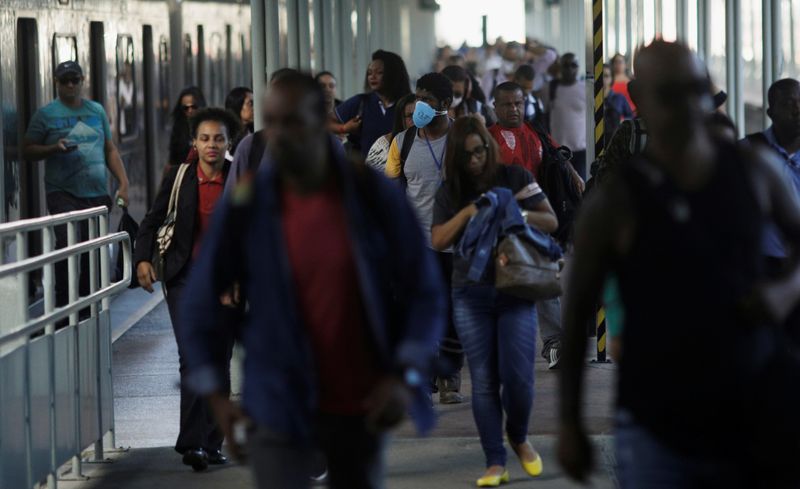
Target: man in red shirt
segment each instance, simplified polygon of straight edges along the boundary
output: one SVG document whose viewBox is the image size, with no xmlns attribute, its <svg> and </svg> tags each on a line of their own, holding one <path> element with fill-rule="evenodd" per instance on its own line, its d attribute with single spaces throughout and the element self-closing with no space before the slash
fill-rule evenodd
<svg viewBox="0 0 800 489">
<path fill-rule="evenodd" d="M 495 88 L 495 111 L 499 122 L 488 129 L 498 144 L 500 152 L 500 160 L 504 163 L 522 166 L 538 178 L 543 158 L 543 149 L 542 142 L 537 133 L 529 124 L 524 121 L 525 97 L 521 86 L 513 82 L 504 82 Z M 537 302 L 537 311 L 543 344 L 542 355 L 547 361 L 550 369 L 557 368 L 560 360 L 561 328 L 561 306 L 559 298 Z M 567 165 L 577 188 L 583 193 L 584 182 L 571 165 Z M 557 145 L 551 136 L 550 140 L 553 145 Z"/>
<path fill-rule="evenodd" d="M 267 158 L 253 178 L 241 180 L 217 210 L 192 275 L 182 308 L 191 387 L 208 397 L 234 455 L 239 456 L 245 440 L 257 488 L 308 488 L 317 448 L 326 456 L 331 489 L 383 488 L 383 455 L 387 442 L 386 431 L 399 423 L 407 410 L 420 432 L 429 432 L 436 420 L 427 393 L 427 383 L 446 318 L 446 295 L 434 256 L 427 248 L 415 215 L 399 187 L 365 166 L 354 165 L 327 133 L 324 97 L 318 84 L 308 75 L 295 72 L 273 82 L 263 104 Z M 220 359 L 213 355 L 213 345 L 224 332 L 217 319 L 219 295 L 238 283 L 248 307 L 239 333 L 247 356 L 241 409 L 219 390 Z"/>
</svg>

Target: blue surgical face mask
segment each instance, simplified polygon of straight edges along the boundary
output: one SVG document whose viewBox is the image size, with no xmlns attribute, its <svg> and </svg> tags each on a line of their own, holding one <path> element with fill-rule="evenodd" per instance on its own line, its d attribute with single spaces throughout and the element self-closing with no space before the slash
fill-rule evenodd
<svg viewBox="0 0 800 489">
<path fill-rule="evenodd" d="M 428 104 L 422 101 L 417 101 L 415 107 L 412 119 L 414 124 L 418 128 L 423 128 L 429 124 L 436 116 L 447 114 L 447 111 L 437 111 Z"/>
</svg>

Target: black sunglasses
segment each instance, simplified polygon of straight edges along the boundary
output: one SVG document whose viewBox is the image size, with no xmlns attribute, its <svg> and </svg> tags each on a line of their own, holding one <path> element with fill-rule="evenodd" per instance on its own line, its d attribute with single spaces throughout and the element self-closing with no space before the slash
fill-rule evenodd
<svg viewBox="0 0 800 489">
<path fill-rule="evenodd" d="M 186 111 L 197 109 L 197 105 L 193 104 L 189 104 L 187 105 L 183 105 L 182 108 L 184 112 L 188 112 Z"/>
<path fill-rule="evenodd" d="M 64 85 L 76 85 L 80 83 L 81 83 L 82 79 L 81 77 L 66 77 L 58 79 L 60 84 Z"/>
</svg>

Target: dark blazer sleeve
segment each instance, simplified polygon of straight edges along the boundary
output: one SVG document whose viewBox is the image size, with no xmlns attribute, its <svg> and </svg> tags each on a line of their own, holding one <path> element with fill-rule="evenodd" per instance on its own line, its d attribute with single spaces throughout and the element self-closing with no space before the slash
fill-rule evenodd
<svg viewBox="0 0 800 489">
<path fill-rule="evenodd" d="M 143 261 L 151 261 L 155 251 L 157 230 L 165 220 L 171 192 L 180 165 L 172 165 L 163 178 L 154 202 L 141 223 L 135 242 L 134 257 L 134 264 L 137 265 Z"/>
</svg>

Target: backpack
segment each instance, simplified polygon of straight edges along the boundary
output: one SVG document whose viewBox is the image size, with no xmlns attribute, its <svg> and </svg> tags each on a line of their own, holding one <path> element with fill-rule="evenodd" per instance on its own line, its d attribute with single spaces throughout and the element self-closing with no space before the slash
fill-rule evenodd
<svg viewBox="0 0 800 489">
<path fill-rule="evenodd" d="M 537 179 L 553 208 L 559 223 L 558 229 L 552 235 L 560 244 L 564 245 L 571 242 L 574 224 L 578 208 L 581 201 L 581 194 L 572 179 L 572 171 L 569 165 L 572 154 L 571 150 L 565 146 L 555 148 L 548 134 L 540 125 L 528 123 L 528 127 L 535 131 L 540 140 L 542 147 L 542 162 Z"/>
<path fill-rule="evenodd" d="M 633 129 L 631 136 L 629 147 L 632 156 L 636 156 L 642 154 L 647 140 L 647 132 L 640 117 L 632 119 Z"/>
</svg>

